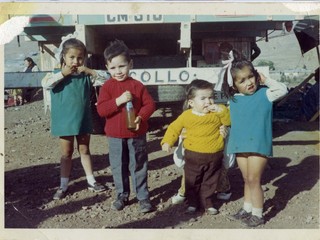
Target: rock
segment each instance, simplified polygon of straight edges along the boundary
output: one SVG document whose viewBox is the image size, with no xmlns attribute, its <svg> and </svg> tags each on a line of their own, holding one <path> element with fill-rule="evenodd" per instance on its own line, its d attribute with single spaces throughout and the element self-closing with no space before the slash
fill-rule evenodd
<svg viewBox="0 0 320 240">
<path fill-rule="evenodd" d="M 313 220 L 313 216 L 309 215 L 308 215 L 306 219 L 306 223 L 308 223 L 308 224 Z"/>
</svg>

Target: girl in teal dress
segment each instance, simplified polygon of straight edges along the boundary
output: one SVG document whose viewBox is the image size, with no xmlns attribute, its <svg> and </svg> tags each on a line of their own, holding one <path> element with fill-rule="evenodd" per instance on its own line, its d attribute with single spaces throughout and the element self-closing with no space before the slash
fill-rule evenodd
<svg viewBox="0 0 320 240">
<path fill-rule="evenodd" d="M 232 50 L 229 53 L 229 60 L 224 61 L 226 70 L 223 78 L 217 84 L 217 86 L 222 86 L 222 90 L 230 99 L 230 104 L 231 128 L 227 150 L 227 154 L 236 154 L 236 159 L 244 180 L 244 200 L 243 207 L 235 214 L 231 216 L 232 219 L 241 220 L 243 224 L 249 227 L 255 227 L 264 223 L 263 212 L 263 206 L 264 200 L 263 191 L 261 187 L 261 178 L 266 165 L 268 157 L 272 155 L 272 103 L 284 96 L 287 92 L 287 87 L 281 83 L 266 77 L 255 70 L 251 62 L 241 57 L 239 53 Z"/>
<path fill-rule="evenodd" d="M 68 189 L 69 178 L 72 165 L 72 156 L 74 148 L 74 140 L 77 139 L 77 147 L 80 154 L 81 162 L 87 178 L 88 189 L 98 192 L 104 191 L 105 187 L 97 182 L 94 177 L 89 147 L 90 139 L 90 134 L 92 131 L 92 125 L 90 99 L 93 82 L 100 78 L 97 71 L 91 69 L 84 66 L 85 59 L 87 54 L 85 45 L 79 40 L 75 38 L 69 38 L 62 42 L 60 46 L 60 54 L 58 54 L 60 61 L 61 69 L 45 77 L 42 81 L 42 85 L 45 90 L 50 90 L 51 106 L 51 132 L 53 136 L 59 137 L 61 149 L 61 177 L 60 186 L 52 199 L 60 199 L 65 197 Z"/>
</svg>

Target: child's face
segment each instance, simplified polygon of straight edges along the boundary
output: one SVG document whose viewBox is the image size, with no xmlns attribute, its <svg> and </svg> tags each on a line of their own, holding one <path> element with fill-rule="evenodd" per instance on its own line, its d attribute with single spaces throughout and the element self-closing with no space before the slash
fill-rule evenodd
<svg viewBox="0 0 320 240">
<path fill-rule="evenodd" d="M 118 81 L 122 81 L 126 80 L 129 75 L 129 72 L 132 67 L 132 61 L 128 62 L 124 55 L 119 55 L 115 57 L 110 61 L 108 61 L 106 66 L 112 78 L 116 79 Z"/>
<path fill-rule="evenodd" d="M 77 69 L 76 68 L 83 65 L 84 63 L 84 57 L 85 59 L 84 53 L 82 50 L 74 48 L 70 48 L 64 56 L 63 55 L 64 62 L 68 68 L 73 68 Z"/>
<path fill-rule="evenodd" d="M 254 74 L 249 67 L 243 67 L 243 68 L 239 70 L 235 73 L 234 86 L 238 91 L 240 93 L 247 95 L 251 95 L 255 93 L 257 89 L 258 86 L 257 85 L 256 79 Z"/>
<path fill-rule="evenodd" d="M 213 94 L 213 90 L 211 89 L 198 89 L 200 90 L 196 90 L 194 98 L 189 100 L 188 103 L 191 108 L 195 111 L 199 113 L 205 114 L 209 112 L 208 106 L 212 105 L 214 103 Z"/>
</svg>

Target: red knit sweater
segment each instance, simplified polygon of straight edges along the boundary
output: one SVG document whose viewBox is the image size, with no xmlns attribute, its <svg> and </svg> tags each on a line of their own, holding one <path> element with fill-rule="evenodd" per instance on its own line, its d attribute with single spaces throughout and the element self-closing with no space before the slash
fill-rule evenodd
<svg viewBox="0 0 320 240">
<path fill-rule="evenodd" d="M 155 110 L 155 104 L 152 98 L 143 84 L 137 80 L 130 77 L 123 81 L 118 81 L 112 78 L 106 81 L 100 90 L 97 105 L 97 110 L 100 116 L 106 118 L 106 124 L 104 129 L 106 134 L 106 136 L 118 138 L 130 138 L 138 136 L 146 133 L 148 129 L 148 120 Z M 137 131 L 131 131 L 127 129 L 126 124 L 126 115 L 125 104 L 118 106 L 116 104 L 116 99 L 125 91 L 130 91 L 133 97 L 133 105 L 135 110 L 136 116 L 140 116 L 142 119 L 139 130 Z"/>
</svg>

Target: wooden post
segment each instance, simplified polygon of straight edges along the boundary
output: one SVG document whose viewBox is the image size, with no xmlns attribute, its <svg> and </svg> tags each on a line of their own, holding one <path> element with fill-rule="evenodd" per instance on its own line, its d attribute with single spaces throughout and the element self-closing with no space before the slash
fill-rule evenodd
<svg viewBox="0 0 320 240">
<path fill-rule="evenodd" d="M 313 122 L 314 121 L 318 118 L 320 114 L 320 110 L 318 110 L 309 121 L 309 122 Z"/>
</svg>

